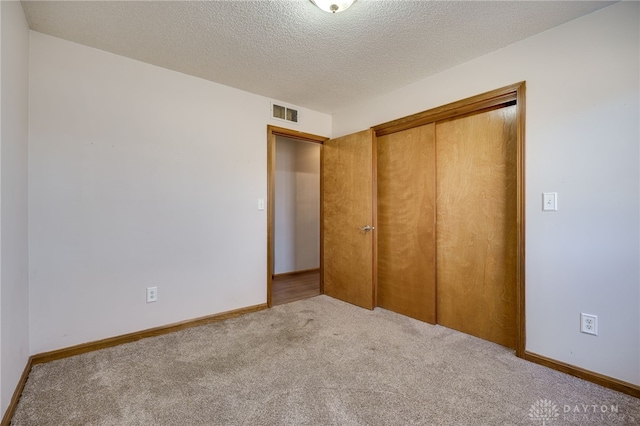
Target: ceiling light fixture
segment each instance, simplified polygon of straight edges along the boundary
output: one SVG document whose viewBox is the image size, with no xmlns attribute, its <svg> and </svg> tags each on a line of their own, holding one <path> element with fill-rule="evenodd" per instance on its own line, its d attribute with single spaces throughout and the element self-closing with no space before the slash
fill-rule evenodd
<svg viewBox="0 0 640 426">
<path fill-rule="evenodd" d="M 349 8 L 356 0 L 309 0 L 319 8 L 324 11 L 331 13 L 341 12 Z"/>
</svg>

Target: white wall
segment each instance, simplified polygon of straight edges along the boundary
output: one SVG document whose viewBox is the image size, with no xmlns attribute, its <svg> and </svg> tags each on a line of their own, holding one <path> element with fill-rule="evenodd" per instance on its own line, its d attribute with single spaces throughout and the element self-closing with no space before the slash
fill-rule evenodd
<svg viewBox="0 0 640 426">
<path fill-rule="evenodd" d="M 1 1 L 0 6 L 0 29 L 1 51 L 0 81 L 1 104 L 0 111 L 0 384 L 0 416 L 4 414 L 27 362 L 29 354 L 28 275 L 27 183 L 28 173 L 27 151 L 28 141 L 28 98 L 29 30 L 19 1 Z"/>
<path fill-rule="evenodd" d="M 527 84 L 526 116 L 526 288 L 527 350 L 545 356 L 640 385 L 640 208 L 639 144 L 640 90 L 639 83 L 640 3 L 622 2 L 398 90 L 336 112 L 333 116 L 333 138 L 338 136 L 524 80 Z M 579 333 L 579 312 L 598 314 L 600 334 L 596 337 Z M 541 192 L 559 192 L 559 211 L 542 213 Z"/>
<path fill-rule="evenodd" d="M 266 126 L 283 122 L 269 122 L 270 99 L 37 33 L 31 32 L 29 182 L 31 352 L 36 353 L 247 306 L 266 303 L 266 211 L 257 211 L 257 198 L 266 198 Z M 331 116 L 302 108 L 298 130 L 326 136 L 331 132 Z M 159 302 L 145 304 L 145 287 L 158 286 Z"/>
<path fill-rule="evenodd" d="M 319 268 L 320 256 L 320 239 L 319 235 L 320 219 L 320 145 L 315 143 L 309 143 L 282 137 L 276 137 L 275 206 L 274 270 L 275 274 Z"/>
<path fill-rule="evenodd" d="M 266 133 L 269 99 L 32 32 L 31 37 L 29 144 L 29 244 L 31 353 L 36 353 L 186 319 L 265 302 L 266 214 L 256 210 L 256 198 L 266 198 Z M 527 350 L 640 385 L 640 265 L 639 38 L 639 3 L 622 2 L 404 88 L 335 113 L 332 117 L 302 109 L 299 131 L 337 136 L 523 80 L 527 81 L 526 197 L 527 207 Z M 6 21 L 16 23 L 17 8 L 2 1 L 2 225 L 9 196 L 5 192 L 6 167 L 20 171 L 22 162 L 5 161 L 6 102 L 15 103 L 6 93 L 5 68 L 23 66 L 6 60 L 5 46 Z M 0 303 L 2 319 L 1 353 L 3 406 L 10 387 L 3 374 L 13 361 L 5 351 L 5 316 L 9 311 L 24 317 L 26 309 L 12 307 L 25 301 L 24 295 L 8 296 L 3 278 Z M 580 311 L 600 315 L 600 337 L 591 337 L 577 332 Z M 559 191 L 559 212 L 540 212 L 542 191 Z M 160 302 L 144 304 L 144 288 L 158 285 Z M 5 234 L 2 226 L 2 273 L 5 277 Z M 23 349 L 25 331 L 12 331 Z M 18 189 L 24 180 L 18 177 L 13 187 Z M 21 372 L 23 359 L 15 365 Z M 25 125 L 20 119 L 11 126 Z"/>
</svg>

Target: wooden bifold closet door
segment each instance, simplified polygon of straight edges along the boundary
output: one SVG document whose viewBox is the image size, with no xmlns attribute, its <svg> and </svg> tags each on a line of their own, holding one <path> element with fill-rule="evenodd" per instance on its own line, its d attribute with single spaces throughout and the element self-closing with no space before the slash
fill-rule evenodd
<svg viewBox="0 0 640 426">
<path fill-rule="evenodd" d="M 383 308 L 433 324 L 436 320 L 436 298 L 435 195 L 435 127 L 434 123 L 382 136 L 377 138 L 377 157 L 378 196 L 377 200 L 378 266 L 377 305 Z"/>
<path fill-rule="evenodd" d="M 516 106 L 512 105 L 436 124 L 437 190 L 437 320 L 439 324 L 512 348 L 516 348 L 517 338 L 516 303 L 517 263 L 517 205 Z"/>
<path fill-rule="evenodd" d="M 517 341 L 516 299 L 517 271 L 517 178 L 516 105 L 498 107 L 377 137 L 378 281 L 378 306 L 427 322 L 440 324 L 515 349 Z"/>
</svg>

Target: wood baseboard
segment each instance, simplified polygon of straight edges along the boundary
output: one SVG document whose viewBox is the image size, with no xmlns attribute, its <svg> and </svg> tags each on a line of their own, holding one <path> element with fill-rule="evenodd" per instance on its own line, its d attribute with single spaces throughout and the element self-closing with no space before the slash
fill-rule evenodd
<svg viewBox="0 0 640 426">
<path fill-rule="evenodd" d="M 542 365 L 599 385 L 608 388 L 627 394 L 636 398 L 640 398 L 640 386 L 639 386 L 597 373 L 559 361 L 529 352 L 525 352 L 524 359 L 531 362 Z"/>
<path fill-rule="evenodd" d="M 274 279 L 278 278 L 287 277 L 309 273 L 319 272 L 321 270 L 318 268 L 313 268 L 311 269 L 310 269 L 295 271 L 277 274 L 273 274 L 272 278 Z"/>
<path fill-rule="evenodd" d="M 29 358 L 6 411 L 1 421 L 0 426 L 9 426 L 16 409 L 19 400 L 33 365 L 44 363 L 77 355 L 147 338 L 161 335 L 188 328 L 224 320 L 267 309 L 267 304 L 261 304 L 185 321 L 101 340 L 34 355 Z M 629 395 L 640 399 L 640 386 L 596 373 L 566 363 L 525 351 L 523 359 L 568 374 Z"/>
<path fill-rule="evenodd" d="M 17 407 L 18 402 L 23 391 L 30 372 L 33 364 L 32 361 L 33 357 L 30 357 L 27 362 L 10 402 L 0 424 L 2 426 L 9 426 L 14 414 Z"/>
<path fill-rule="evenodd" d="M 267 304 L 256 305 L 193 319 L 158 327 L 113 337 L 86 343 L 48 352 L 33 355 L 32 360 L 33 365 L 44 363 L 85 353 L 136 341 L 142 339 L 161 335 L 181 330 L 224 320 L 267 309 Z"/>
<path fill-rule="evenodd" d="M 224 320 L 267 309 L 267 303 L 247 307 L 193 319 L 158 327 L 78 345 L 48 352 L 32 355 L 28 360 L 20 380 L 17 385 L 9 405 L 2 419 L 0 426 L 9 426 L 14 414 L 19 400 L 33 365 L 44 363 L 77 355 L 140 340 L 145 338 L 157 336 L 181 330 Z"/>
<path fill-rule="evenodd" d="M 32 355 L 28 360 L 20 380 L 17 385 L 9 405 L 2 419 L 0 426 L 9 426 L 14 414 L 19 400 L 33 365 L 44 363 L 77 355 L 140 340 L 145 338 L 157 336 L 181 330 L 224 320 L 267 309 L 267 303 L 247 307 L 193 319 L 158 327 L 78 345 L 48 352 Z"/>
</svg>

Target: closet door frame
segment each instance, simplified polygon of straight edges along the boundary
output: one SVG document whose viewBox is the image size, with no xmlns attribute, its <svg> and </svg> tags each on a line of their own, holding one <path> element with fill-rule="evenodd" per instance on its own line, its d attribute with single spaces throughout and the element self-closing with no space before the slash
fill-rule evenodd
<svg viewBox="0 0 640 426">
<path fill-rule="evenodd" d="M 373 128 L 376 137 L 386 135 L 439 121 L 453 118 L 515 102 L 516 106 L 517 160 L 516 164 L 517 186 L 517 235 L 516 286 L 516 327 L 517 331 L 516 348 L 516 356 L 524 359 L 526 343 L 525 312 L 525 180 L 525 97 L 526 85 L 523 81 L 518 83 L 422 112 L 378 125 Z"/>
</svg>

